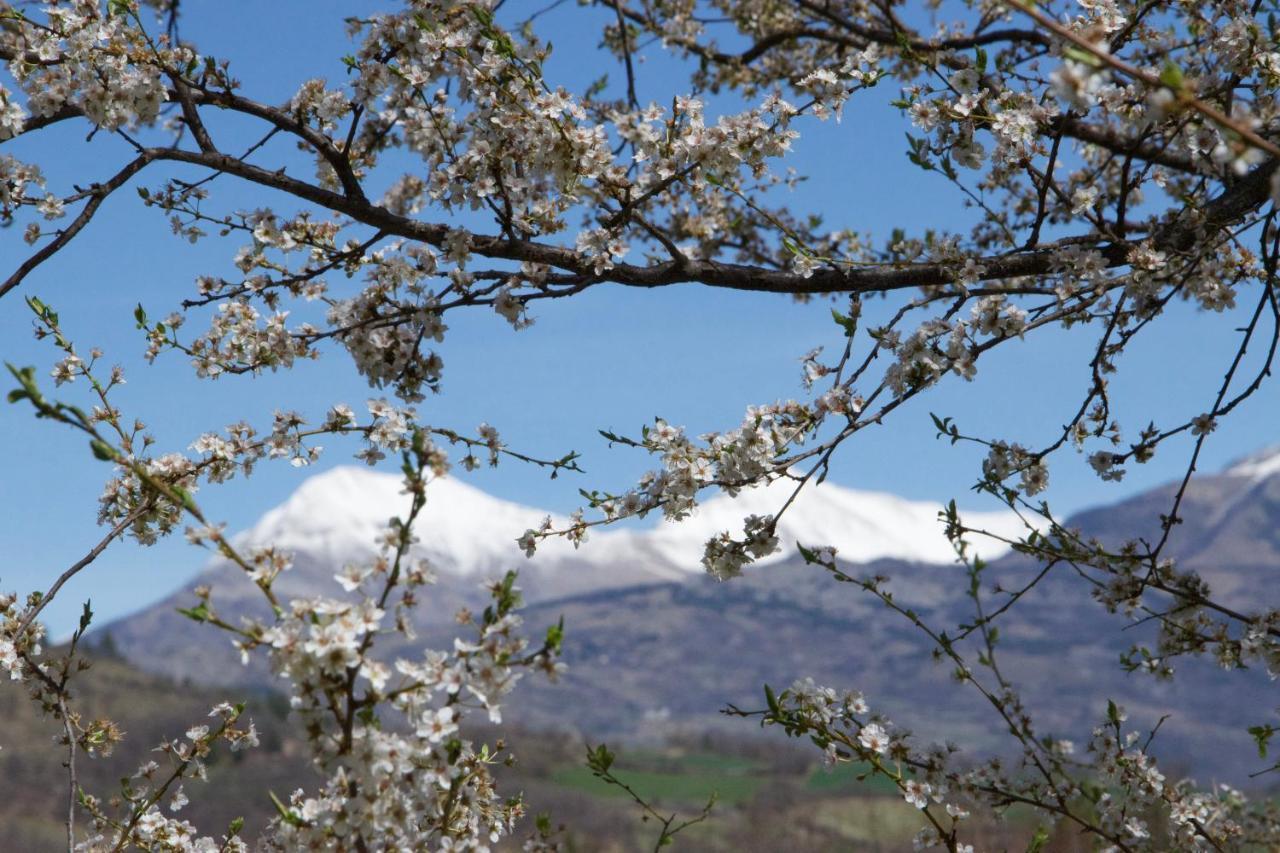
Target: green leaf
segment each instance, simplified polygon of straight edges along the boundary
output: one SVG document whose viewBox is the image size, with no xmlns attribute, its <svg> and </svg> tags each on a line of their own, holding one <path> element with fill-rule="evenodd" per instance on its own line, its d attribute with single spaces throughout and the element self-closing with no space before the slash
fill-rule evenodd
<svg viewBox="0 0 1280 853">
<path fill-rule="evenodd" d="M 178 613 L 200 623 L 206 622 L 210 615 L 206 602 L 202 602 L 195 607 L 191 608 L 177 608 Z"/>
<path fill-rule="evenodd" d="M 1101 68 L 1102 62 L 1094 53 L 1071 44 L 1064 48 L 1063 54 L 1067 58 L 1079 62 L 1092 68 Z"/>
<path fill-rule="evenodd" d="M 81 636 L 86 631 L 90 624 L 94 614 L 91 608 L 91 601 L 86 600 L 83 607 L 76 636 Z"/>
<path fill-rule="evenodd" d="M 589 769 L 598 774 L 606 774 L 617 756 L 608 749 L 607 744 L 602 743 L 594 749 L 588 747 L 587 753 L 587 762 Z"/>
<path fill-rule="evenodd" d="M 895 28 L 894 33 L 895 40 L 898 47 L 905 55 L 912 56 L 914 52 L 911 46 L 910 41 L 905 32 L 900 29 Z"/>
<path fill-rule="evenodd" d="M 1180 68 L 1170 60 L 1166 60 L 1159 78 L 1161 82 L 1172 89 L 1180 91 L 1184 85 L 1184 76 Z"/>
<path fill-rule="evenodd" d="M 472 5 L 467 7 L 479 23 L 483 26 L 492 26 L 493 20 L 492 13 L 488 10 L 481 7 Z"/>
<path fill-rule="evenodd" d="M 198 507 L 195 502 L 191 494 L 185 489 L 176 485 L 171 485 L 169 488 L 173 495 L 178 498 L 182 506 L 188 510 L 194 512 L 198 511 Z"/>
<path fill-rule="evenodd" d="M 22 387 L 10 392 L 8 396 L 9 402 L 16 402 L 22 399 L 30 399 L 39 409 L 41 405 L 42 397 L 35 382 L 35 368 L 30 366 L 18 368 L 6 361 L 6 366 L 9 371 Z"/>
<path fill-rule="evenodd" d="M 562 648 L 564 635 L 564 620 L 562 615 L 557 624 L 547 629 L 545 643 L 547 647 L 553 651 L 559 652 Z"/>
<path fill-rule="evenodd" d="M 1026 849 L 1026 853 L 1041 853 L 1048 841 L 1050 836 L 1046 827 L 1042 826 L 1038 826 L 1034 835 L 1030 841 Z"/>
<path fill-rule="evenodd" d="M 770 711 L 776 715 L 780 713 L 781 709 L 775 693 L 770 686 L 766 684 L 764 690 L 766 701 Z"/>
<path fill-rule="evenodd" d="M 831 312 L 834 322 L 844 330 L 846 337 L 851 337 L 855 334 L 856 328 L 856 321 L 852 318 L 843 314 L 832 307 Z"/>
<path fill-rule="evenodd" d="M 1260 725 L 1248 727 L 1248 732 L 1255 740 L 1260 758 L 1265 758 L 1267 754 L 1269 742 L 1276 730 L 1272 725 Z"/>
<path fill-rule="evenodd" d="M 294 826 L 301 826 L 303 823 L 300 817 L 283 803 L 273 791 L 268 791 L 269 797 L 276 808 L 282 820 Z"/>
<path fill-rule="evenodd" d="M 105 442 L 98 439 L 94 439 L 90 441 L 90 447 L 95 458 L 101 461 L 115 461 L 117 457 L 115 449 Z"/>
</svg>

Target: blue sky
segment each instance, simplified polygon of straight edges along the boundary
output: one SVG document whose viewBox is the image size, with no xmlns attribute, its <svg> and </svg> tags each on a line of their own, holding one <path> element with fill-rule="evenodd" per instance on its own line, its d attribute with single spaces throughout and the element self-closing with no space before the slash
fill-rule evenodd
<svg viewBox="0 0 1280 853">
<path fill-rule="evenodd" d="M 697 431 L 734 427 L 748 404 L 801 395 L 799 358 L 813 346 L 841 344 L 826 305 L 688 286 L 653 292 L 608 287 L 535 309 L 536 325 L 516 334 L 492 312 L 450 315 L 444 393 L 420 405 L 425 422 L 467 430 L 487 420 L 517 449 L 545 457 L 577 449 L 589 474 L 554 480 L 518 465 L 467 475 L 470 482 L 501 497 L 563 512 L 579 505 L 578 487 L 623 489 L 649 466 L 646 457 L 605 446 L 596 429 L 633 433 L 657 414 Z M 171 355 L 148 367 L 131 313 L 140 301 L 157 317 L 177 307 L 198 274 L 228 271 L 232 246 L 212 240 L 193 247 L 169 235 L 164 219 L 126 190 L 111 199 L 84 235 L 0 304 L 0 359 L 49 371 L 51 348 L 31 340 L 29 316 L 18 295 L 37 295 L 58 309 L 68 333 L 84 351 L 97 344 L 129 373 L 116 404 L 149 424 L 162 450 L 181 450 L 200 433 L 243 418 L 265 426 L 278 407 L 318 416 L 334 401 L 360 405 L 373 394 L 338 351 L 286 374 L 197 383 L 188 365 Z M 967 491 L 977 475 L 978 454 L 934 440 L 929 411 L 953 416 L 967 430 L 1034 443 L 1046 440 L 1072 412 L 1087 382 L 1086 355 L 1096 329 L 1036 335 L 984 360 L 977 382 L 952 379 L 845 446 L 833 465 L 831 480 L 847 486 L 983 508 Z M 850 101 L 842 124 L 804 122 L 792 165 L 813 177 L 792 198 L 794 209 L 822 212 L 832 227 L 851 226 L 883 238 L 895 225 L 917 234 L 929 227 L 960 228 L 970 221 L 956 190 L 910 166 L 903 153 L 904 122 L 889 104 L 897 89 L 885 84 Z M 42 588 L 97 540 L 96 498 L 109 469 L 92 461 L 82 437 L 33 419 L 25 407 L 0 408 L 0 437 L 5 473 L 0 478 L 0 538 L 8 558 L 0 572 L 0 589 L 24 592 Z M 344 76 L 340 57 L 349 50 L 341 22 L 352 3 L 249 2 L 191 3 L 183 33 L 206 51 L 229 59 L 251 97 L 283 102 L 305 78 Z M 1206 315 L 1179 304 L 1121 362 L 1123 371 L 1112 387 L 1129 437 L 1149 420 L 1166 423 L 1206 409 L 1230 355 L 1242 314 Z M 68 631 L 84 598 L 92 598 L 101 623 L 184 586 L 206 558 L 178 539 L 149 548 L 118 544 L 78 579 L 47 612 L 55 636 Z M 1048 501 L 1064 512 L 1124 497 L 1178 475 L 1189 445 L 1170 442 L 1150 465 L 1132 470 L 1121 485 L 1099 483 L 1081 458 L 1065 453 L 1053 468 Z M 0 151 L 41 163 L 54 185 L 100 179 L 115 170 L 127 152 L 106 135 L 86 144 L 81 127 L 67 127 L 33 141 L 0 145 Z M 575 89 L 606 70 L 618 81 L 621 71 L 594 49 L 601 14 L 568 3 L 540 22 L 556 46 L 547 75 Z M 209 515 L 239 530 L 286 497 L 309 472 L 278 463 L 262 465 L 253 479 L 202 491 Z M 1204 453 L 1203 471 L 1277 441 L 1279 406 L 1269 386 L 1218 430 Z M 640 96 L 662 102 L 679 90 L 678 69 L 654 51 L 640 69 Z M 227 210 L 287 203 L 223 179 L 214 184 L 213 206 Z M 0 258 L 7 270 L 25 255 L 19 227 L 0 233 Z M 321 467 L 348 463 L 353 446 L 331 443 Z"/>
</svg>

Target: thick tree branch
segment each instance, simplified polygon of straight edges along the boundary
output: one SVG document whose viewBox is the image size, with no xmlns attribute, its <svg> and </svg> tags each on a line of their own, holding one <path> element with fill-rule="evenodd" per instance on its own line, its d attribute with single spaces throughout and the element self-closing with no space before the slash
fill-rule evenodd
<svg viewBox="0 0 1280 853">
<path fill-rule="evenodd" d="M 1167 146 L 1158 142 L 1146 142 L 1126 136 L 1115 129 L 1088 123 L 1075 116 L 1065 114 L 1057 117 L 1049 125 L 1050 133 L 1058 133 L 1118 153 L 1192 174 L 1202 174 L 1203 170 L 1192 158 L 1169 150 Z"/>
<path fill-rule="evenodd" d="M 334 170 L 345 193 L 354 199 L 364 200 L 364 192 L 345 154 L 337 148 L 332 140 L 293 116 L 284 109 L 270 106 L 228 92 L 205 89 L 192 89 L 193 100 L 199 104 L 206 104 L 232 110 L 260 118 L 285 131 L 301 138 L 315 149 Z"/>
<path fill-rule="evenodd" d="M 1046 46 L 1050 41 L 1042 32 L 1030 29 L 1004 29 L 942 39 L 923 39 L 913 33 L 869 26 L 835 15 L 829 8 L 800 0 L 799 5 L 829 23 L 830 27 L 798 26 L 777 30 L 761 35 L 748 47 L 738 53 L 728 53 L 713 49 L 693 39 L 672 38 L 664 34 L 664 38 L 703 59 L 720 64 L 736 64 L 749 65 L 769 52 L 801 39 L 821 41 L 852 49 L 862 49 L 873 43 L 891 47 L 907 46 L 911 51 L 928 54 L 1006 43 L 1025 43 Z M 662 30 L 648 14 L 623 6 L 620 12 L 629 20 L 657 32 Z"/>
<path fill-rule="evenodd" d="M 19 285 L 27 275 L 67 245 L 88 224 L 107 197 L 145 167 L 154 157 L 144 152 L 106 182 L 94 185 L 87 193 L 88 199 L 84 207 L 71 223 L 61 230 L 56 237 L 21 264 L 0 286 L 0 298 Z"/>
<path fill-rule="evenodd" d="M 531 240 L 512 240 L 499 236 L 472 235 L 472 251 L 485 257 L 544 264 L 577 273 L 585 278 L 638 287 L 658 287 L 684 283 L 696 283 L 737 290 L 794 294 L 845 292 L 876 292 L 947 284 L 956 281 L 958 268 L 952 263 L 917 263 L 867 267 L 824 267 L 805 277 L 797 273 L 708 260 L 671 261 L 648 265 L 619 264 L 597 276 L 590 261 L 571 249 Z M 221 154 L 167 149 L 147 149 L 153 159 L 178 161 L 207 166 L 309 201 L 390 234 L 442 247 L 451 228 L 446 225 L 412 220 L 365 201 L 358 201 L 285 175 L 284 171 L 272 172 Z M 1267 201 L 1274 162 L 1267 163 L 1236 183 L 1194 215 L 1186 215 L 1157 235 L 1157 248 L 1183 252 L 1192 246 L 1198 232 L 1211 232 L 1236 221 Z M 976 259 L 985 269 L 978 279 L 986 281 L 1053 273 L 1056 252 L 1050 247 Z M 1130 243 L 1112 243 L 1098 246 L 1109 268 L 1125 265 Z"/>
</svg>

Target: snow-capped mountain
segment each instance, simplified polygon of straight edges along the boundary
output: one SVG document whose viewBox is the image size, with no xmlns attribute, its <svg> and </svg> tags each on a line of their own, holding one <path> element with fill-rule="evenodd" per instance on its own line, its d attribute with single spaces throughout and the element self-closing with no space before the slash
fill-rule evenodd
<svg viewBox="0 0 1280 853">
<path fill-rule="evenodd" d="M 307 479 L 285 502 L 267 512 L 253 527 L 234 538 L 238 546 L 269 545 L 305 553 L 338 568 L 347 562 L 363 560 L 374 554 L 391 518 L 406 515 L 410 502 L 399 476 L 353 466 L 340 466 Z M 439 570 L 466 575 L 495 570 L 523 556 L 514 541 L 528 528 L 536 528 L 549 513 L 498 499 L 453 477 L 443 477 L 429 484 L 426 504 L 414 529 L 420 540 L 415 553 L 431 560 Z"/>
<path fill-rule="evenodd" d="M 851 584 L 834 584 L 826 573 L 801 564 L 793 545 L 835 545 L 854 570 L 885 575 L 896 600 L 943 626 L 973 618 L 963 569 L 954 565 L 934 506 L 825 484 L 805 491 L 780 522 L 781 552 L 730 583 L 716 583 L 699 570 L 703 541 L 722 530 L 739 531 L 744 515 L 776 512 L 787 496 L 784 484 L 708 500 L 692 518 L 675 525 L 654 517 L 643 527 L 595 532 L 578 552 L 566 543 L 549 543 L 527 560 L 514 540 L 547 515 L 541 510 L 496 499 L 455 478 L 432 483 L 419 528 L 420 552 L 434 563 L 441 580 L 423 593 L 414 620 L 420 647 L 442 648 L 454 641 L 456 609 L 483 603 L 480 578 L 518 567 L 532 632 L 564 618 L 568 672 L 558 685 L 522 681 L 518 719 L 527 726 L 573 726 L 594 737 L 626 737 L 658 718 L 696 731 L 725 723 L 718 711 L 727 701 L 746 707 L 759 701 L 760 684 L 784 685 L 801 676 L 862 690 L 896 720 L 925 731 L 943 726 L 966 737 L 982 731 L 985 710 L 951 682 L 949 668 L 927 666 L 933 643 Z M 1072 571 L 1053 571 L 1001 618 L 1003 668 L 1051 730 L 1068 738 L 1086 737 L 1111 698 L 1125 705 L 1144 726 L 1177 711 L 1161 732 L 1173 757 L 1192 744 L 1206 771 L 1237 776 L 1257 768 L 1256 749 L 1244 733 L 1273 702 L 1274 687 L 1263 672 L 1225 673 L 1208 661 L 1183 661 L 1175 685 L 1129 676 L 1117 663 L 1121 651 L 1150 640 L 1151 624 L 1135 624 L 1098 606 Z M 1252 611 L 1280 605 L 1280 451 L 1253 455 L 1215 475 L 1196 477 L 1185 496 L 1168 551 L 1182 567 L 1196 569 L 1225 604 Z M 370 557 L 386 521 L 409 505 L 396 476 L 355 468 L 337 468 L 308 479 L 293 496 L 240 535 L 242 543 L 272 543 L 295 550 L 296 565 L 276 582 L 280 598 L 341 593 L 333 577 L 345 561 Z M 243 668 L 226 638 L 175 613 L 195 600 L 185 591 L 97 631 L 91 642 L 109 642 L 125 659 L 151 672 L 210 683 L 265 686 L 274 684 L 260 657 Z M 1067 524 L 1109 543 L 1156 535 L 1179 484 L 1171 483 L 1070 518 Z M 259 592 L 240 571 L 224 563 L 211 565 L 193 583 L 209 583 L 220 616 L 232 622 L 248 612 L 268 616 Z M 1040 565 L 1012 553 L 988 565 L 986 580 L 1007 590 L 1020 587 Z M 1017 525 L 1003 513 L 963 513 L 970 525 L 1011 533 Z M 1229 693 L 1233 701 L 1225 714 L 1220 697 Z"/>
<path fill-rule="evenodd" d="M 1280 445 L 1276 445 L 1245 457 L 1229 465 L 1223 473 L 1225 476 L 1246 477 L 1252 480 L 1262 480 L 1280 472 Z"/>
<path fill-rule="evenodd" d="M 568 520 L 542 510 L 495 498 L 454 476 L 428 483 L 426 504 L 417 521 L 413 556 L 429 560 L 439 579 L 421 599 L 416 617 L 424 626 L 450 623 L 459 608 L 485 606 L 484 581 L 518 568 L 525 601 L 533 603 L 640 587 L 699 581 L 704 542 L 722 531 L 740 532 L 746 515 L 776 513 L 789 496 L 784 483 L 708 500 L 693 516 L 678 523 L 651 516 L 647 527 L 593 531 L 579 550 L 560 537 L 544 541 L 533 558 L 527 558 L 516 539 L 550 515 L 558 527 Z M 283 600 L 320 595 L 344 595 L 334 577 L 348 564 L 374 559 L 392 518 L 403 515 L 411 504 L 397 475 L 346 465 L 310 477 L 283 503 L 264 514 L 256 524 L 233 537 L 239 547 L 271 545 L 293 552 L 293 567 L 275 580 L 275 592 Z M 796 544 L 836 546 L 842 560 L 858 564 L 888 558 L 919 564 L 950 564 L 953 554 L 938 517 L 940 506 L 826 484 L 807 487 L 779 522 L 780 550 L 761 562 L 766 566 L 797 557 Z M 237 665 L 229 661 L 230 645 L 194 643 L 189 626 L 176 610 L 196 603 L 189 589 L 201 584 L 213 590 L 213 603 L 221 617 L 234 623 L 246 615 L 268 616 L 261 593 L 240 569 L 217 558 L 181 590 L 131 616 L 100 629 L 129 657 L 149 669 L 180 678 L 185 671 L 226 671 L 226 678 L 237 678 Z M 966 513 L 968 521 L 1010 534 L 1019 524 L 1011 513 Z"/>
<path fill-rule="evenodd" d="M 409 505 L 399 476 L 352 466 L 341 466 L 307 479 L 286 502 L 266 513 L 256 525 L 235 537 L 239 545 L 272 545 L 305 553 L 311 558 L 336 567 L 372 556 L 390 518 L 404 513 Z M 795 543 L 836 546 L 842 559 L 860 563 L 885 558 L 931 563 L 949 563 L 954 555 L 938 517 L 940 506 L 881 493 L 857 491 L 826 483 L 806 488 L 778 523 L 782 549 L 762 562 L 767 564 L 794 556 Z M 496 572 L 527 563 L 515 540 L 527 529 L 538 527 L 548 515 L 559 528 L 568 520 L 553 513 L 495 498 L 455 477 L 443 477 L 428 485 L 426 505 L 415 529 L 421 541 L 414 551 L 432 561 L 438 571 L 466 576 Z M 744 491 L 735 497 L 717 496 L 706 502 L 690 518 L 674 524 L 653 516 L 647 529 L 593 531 L 580 550 L 557 538 L 542 543 L 531 565 L 548 570 L 558 564 L 645 562 L 656 580 L 671 577 L 675 570 L 699 571 L 703 544 L 721 531 L 740 532 L 745 515 L 776 513 L 789 496 L 790 484 L 781 481 L 770 486 Z M 966 512 L 967 522 L 1009 535 L 1022 527 L 1015 515 L 1007 512 Z"/>
</svg>

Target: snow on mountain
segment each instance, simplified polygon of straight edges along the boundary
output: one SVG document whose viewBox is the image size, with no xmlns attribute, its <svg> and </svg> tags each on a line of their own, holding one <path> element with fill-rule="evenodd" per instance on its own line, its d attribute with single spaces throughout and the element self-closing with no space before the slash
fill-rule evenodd
<svg viewBox="0 0 1280 853">
<path fill-rule="evenodd" d="M 939 518 L 940 504 L 910 501 L 888 493 L 851 490 L 828 482 L 817 486 L 807 486 L 782 516 L 777 529 L 781 549 L 760 563 L 774 562 L 794 556 L 797 542 L 808 547 L 835 546 L 841 559 L 859 563 L 888 558 L 930 563 L 950 563 L 956 557 Z M 704 503 L 692 518 L 677 524 L 665 523 L 647 534 L 653 548 L 673 563 L 697 569 L 705 541 L 724 529 L 740 537 L 744 516 L 777 513 L 795 484 L 777 480 L 768 486 L 743 491 L 737 497 L 719 496 Z M 1010 511 L 960 513 L 966 524 L 1006 536 L 1017 535 L 1025 530 L 1019 518 Z M 1007 549 L 989 541 L 974 540 L 976 550 L 989 560 Z"/>
<path fill-rule="evenodd" d="M 392 517 L 403 517 L 411 505 L 400 476 L 352 466 L 341 466 L 307 479 L 286 502 L 266 513 L 255 526 L 237 537 L 237 545 L 270 545 L 305 551 L 336 566 L 370 557 Z M 455 477 L 445 477 L 428 484 L 427 502 L 414 529 L 420 541 L 414 552 L 431 559 L 439 569 L 462 574 L 486 572 L 524 557 L 515 540 L 528 528 L 537 528 L 549 513 L 495 498 Z"/>
<path fill-rule="evenodd" d="M 1222 473 L 1226 476 L 1246 477 L 1252 480 L 1261 480 L 1280 473 L 1280 445 L 1276 445 L 1250 455 L 1229 465 Z"/>
<path fill-rule="evenodd" d="M 236 537 L 238 545 L 273 545 L 303 551 L 333 566 L 370 557 L 390 518 L 404 514 L 409 504 L 399 476 L 345 465 L 307 479 L 286 502 L 266 513 L 254 527 Z M 778 531 L 782 549 L 762 562 L 775 562 L 795 555 L 795 544 L 836 546 L 842 558 L 855 563 L 887 558 L 936 563 L 950 562 L 955 556 L 938 520 L 939 505 L 909 501 L 889 494 L 857 491 L 826 483 L 806 488 L 783 516 Z M 775 513 L 788 497 L 788 484 L 780 483 L 708 500 L 688 519 L 676 524 L 659 519 L 647 529 L 594 531 L 578 552 L 562 539 L 543 542 L 533 563 L 542 570 L 570 561 L 605 566 L 621 563 L 647 566 L 656 578 L 699 570 L 704 542 L 724 529 L 739 535 L 745 515 Z M 516 540 L 527 528 L 536 528 L 548 514 L 559 527 L 567 520 L 545 511 L 495 498 L 453 476 L 430 483 L 427 502 L 415 530 L 421 542 L 414 551 L 431 560 L 439 570 L 464 575 L 497 571 L 526 562 Z M 1022 529 L 1019 520 L 1010 512 L 963 512 L 967 524 L 1011 535 Z M 1001 551 L 987 543 L 982 555 L 994 557 Z"/>
</svg>

